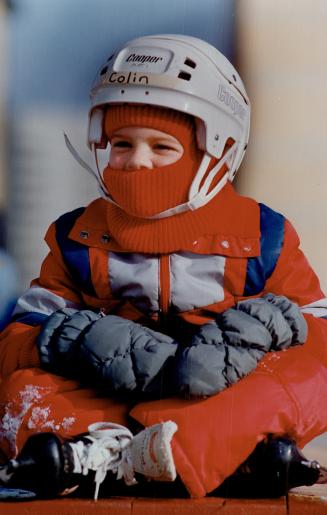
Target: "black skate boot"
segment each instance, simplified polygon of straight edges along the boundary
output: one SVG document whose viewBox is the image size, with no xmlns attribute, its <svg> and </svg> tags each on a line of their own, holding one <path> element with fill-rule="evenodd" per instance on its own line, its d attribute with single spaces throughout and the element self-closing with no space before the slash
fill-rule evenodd
<svg viewBox="0 0 327 515">
<path fill-rule="evenodd" d="M 259 443 L 253 452 L 241 466 L 236 471 L 233 475 L 226 479 L 222 485 L 214 491 L 215 496 L 246 498 L 274 498 L 286 495 L 291 488 L 305 485 L 310 486 L 317 482 L 321 474 L 322 470 L 318 462 L 306 459 L 293 440 L 282 437 L 270 437 Z"/>
<path fill-rule="evenodd" d="M 51 433 L 38 433 L 29 438 L 17 458 L 10 460 L 0 467 L 0 484 L 6 489 L 24 489 L 33 493 L 39 498 L 51 498 L 72 493 L 80 484 L 89 491 L 90 482 L 93 486 L 93 496 L 97 499 L 100 485 L 109 475 L 109 494 L 113 493 L 112 483 L 122 479 L 129 486 L 136 484 L 135 473 L 157 481 L 174 481 L 176 474 L 170 443 L 171 439 L 177 428 L 175 422 L 167 421 L 144 429 L 135 436 L 126 427 L 113 423 L 102 422 L 91 424 L 87 433 L 61 443 L 58 437 Z"/>
<path fill-rule="evenodd" d="M 57 436 L 51 433 L 40 433 L 31 436 L 27 441 L 21 452 L 16 459 L 12 459 L 0 467 L 0 484 L 9 489 L 23 489 L 34 493 L 36 497 L 47 498 L 51 498 L 56 496 L 66 488 L 63 472 L 65 468 L 65 460 L 61 443 Z"/>
<path fill-rule="evenodd" d="M 26 442 L 22 450 L 17 457 L 0 466 L 0 485 L 2 493 L 2 498 L 12 498 L 19 490 L 22 498 L 24 491 L 26 497 L 30 492 L 30 497 L 43 498 L 49 499 L 68 494 L 76 490 L 81 483 L 86 486 L 89 493 L 92 487 L 87 482 L 85 476 L 89 474 L 83 468 L 80 458 L 87 454 L 94 440 L 88 433 L 82 434 L 72 439 L 62 443 L 54 433 L 39 433 L 31 436 Z M 89 475 L 90 483 L 94 483 L 94 472 Z"/>
</svg>

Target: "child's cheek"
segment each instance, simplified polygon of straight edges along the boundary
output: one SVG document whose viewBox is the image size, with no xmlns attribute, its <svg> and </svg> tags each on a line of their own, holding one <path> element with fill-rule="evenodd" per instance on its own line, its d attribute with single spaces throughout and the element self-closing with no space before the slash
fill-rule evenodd
<svg viewBox="0 0 327 515">
<path fill-rule="evenodd" d="M 123 168 L 123 167 L 125 160 L 123 155 L 120 155 L 114 152 L 112 152 L 109 157 L 109 166 L 114 169 L 116 169 Z"/>
</svg>

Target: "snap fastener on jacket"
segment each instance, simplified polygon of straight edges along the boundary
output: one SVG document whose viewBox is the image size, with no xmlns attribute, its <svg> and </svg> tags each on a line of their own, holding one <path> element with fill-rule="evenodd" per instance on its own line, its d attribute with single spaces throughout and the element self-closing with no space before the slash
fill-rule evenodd
<svg viewBox="0 0 327 515">
<path fill-rule="evenodd" d="M 250 246 L 244 246 L 243 249 L 244 251 L 248 252 L 252 250 L 252 247 Z"/>
<path fill-rule="evenodd" d="M 229 248 L 230 245 L 228 241 L 227 240 L 223 240 L 222 242 L 221 240 L 221 246 L 225 248 Z"/>
<path fill-rule="evenodd" d="M 110 236 L 107 234 L 103 234 L 101 238 L 101 242 L 104 243 L 108 243 L 110 240 Z"/>
<path fill-rule="evenodd" d="M 84 239 L 87 239 L 89 236 L 89 232 L 87 231 L 81 231 L 80 233 L 80 237 Z"/>
<path fill-rule="evenodd" d="M 194 241 L 193 242 L 193 246 L 196 246 L 198 243 L 198 241 L 196 240 Z"/>
</svg>

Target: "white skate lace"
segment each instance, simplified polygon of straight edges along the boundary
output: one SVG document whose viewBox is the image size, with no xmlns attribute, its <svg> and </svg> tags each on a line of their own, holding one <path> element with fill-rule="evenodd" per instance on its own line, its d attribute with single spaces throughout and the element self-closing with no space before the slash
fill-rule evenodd
<svg viewBox="0 0 327 515">
<path fill-rule="evenodd" d="M 129 453 L 124 452 L 126 448 L 130 445 L 133 435 L 126 427 L 114 423 L 98 422 L 88 426 L 88 432 L 87 439 L 91 443 L 86 443 L 81 440 L 75 443 L 70 444 L 74 454 L 74 472 L 87 475 L 90 470 L 95 471 L 95 490 L 94 499 L 98 500 L 99 487 L 104 480 L 109 470 L 117 475 L 117 479 L 124 478 L 126 484 L 131 485 L 135 483 L 134 472 Z"/>
</svg>

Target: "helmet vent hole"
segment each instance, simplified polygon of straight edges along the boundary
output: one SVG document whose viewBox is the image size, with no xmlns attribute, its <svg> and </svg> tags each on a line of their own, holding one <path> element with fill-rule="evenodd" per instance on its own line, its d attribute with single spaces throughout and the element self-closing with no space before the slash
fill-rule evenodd
<svg viewBox="0 0 327 515">
<path fill-rule="evenodd" d="M 191 74 L 183 71 L 181 71 L 178 76 L 178 78 L 180 78 L 184 80 L 189 81 L 191 78 Z"/>
<path fill-rule="evenodd" d="M 235 82 L 237 81 L 237 77 L 233 74 L 232 76 Z"/>
<path fill-rule="evenodd" d="M 192 60 L 190 58 L 186 58 L 184 62 L 184 64 L 194 69 L 195 67 L 196 69 L 196 63 Z"/>
<path fill-rule="evenodd" d="M 108 63 L 114 56 L 114 54 L 110 55 L 110 56 L 107 60 Z"/>
<path fill-rule="evenodd" d="M 105 74 L 107 72 L 108 68 L 106 65 L 104 68 L 103 67 L 100 73 L 101 76 Z"/>
</svg>

